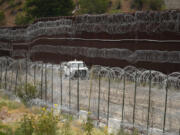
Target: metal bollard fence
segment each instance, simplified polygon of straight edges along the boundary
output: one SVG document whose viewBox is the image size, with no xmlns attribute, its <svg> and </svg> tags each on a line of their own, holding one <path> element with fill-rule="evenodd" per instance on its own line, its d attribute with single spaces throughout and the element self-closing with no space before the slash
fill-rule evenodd
<svg viewBox="0 0 180 135">
<path fill-rule="evenodd" d="M 7 86 L 7 76 L 8 64 L 8 57 L 6 57 L 5 70 L 5 87 L 4 87 L 6 90 Z"/>
<path fill-rule="evenodd" d="M 137 89 L 137 70 L 135 76 L 135 80 L 134 93 L 134 100 L 133 113 L 133 129 L 134 127 L 135 122 L 135 118 L 136 104 L 136 95 L 137 91 L 136 93 Z"/>
<path fill-rule="evenodd" d="M 124 111 L 125 99 L 125 95 L 126 85 L 125 81 L 126 77 L 124 72 L 123 79 L 123 97 L 122 101 L 123 99 L 122 104 L 122 113 L 121 117 L 122 115 L 121 123 L 121 127 L 123 127 L 122 124 L 123 126 L 124 118 Z"/>
<path fill-rule="evenodd" d="M 43 94 L 43 74 L 44 64 L 42 62 L 41 69 L 41 93 L 40 97 L 42 100 L 43 96 L 42 98 Z"/>
<path fill-rule="evenodd" d="M 98 98 L 98 107 L 97 118 L 99 122 L 100 120 L 100 106 L 101 92 L 101 77 L 99 72 L 98 79 L 99 85 Z"/>
<path fill-rule="evenodd" d="M 110 94 L 111 87 L 110 82 L 111 84 L 110 79 L 110 77 L 108 77 L 108 104 L 107 117 L 107 127 L 109 123 L 109 113 L 110 109 L 109 111 L 110 107 L 110 96 L 111 92 Z"/>
<path fill-rule="evenodd" d="M 70 68 L 72 67 L 69 67 L 69 112 L 70 114 L 71 106 L 71 75 Z"/>
<path fill-rule="evenodd" d="M 52 65 L 52 73 L 51 80 L 52 84 L 51 85 L 51 90 L 52 102 L 51 100 L 52 104 L 52 108 L 53 107 L 54 101 L 53 97 L 54 99 L 53 90 L 53 81 L 54 83 L 53 78 L 53 72 L 54 74 L 53 63 Z"/>
<path fill-rule="evenodd" d="M 77 111 L 79 116 L 80 107 L 79 102 L 79 75 L 80 77 L 79 68 L 79 63 L 78 65 L 78 72 L 77 85 Z"/>
<path fill-rule="evenodd" d="M 150 114 L 151 100 L 151 88 L 152 82 L 151 83 L 152 79 L 151 69 L 149 72 L 150 76 L 149 77 L 149 92 L 148 105 L 148 112 L 147 116 L 148 114 L 147 121 L 147 135 L 149 134 L 149 124 Z"/>
<path fill-rule="evenodd" d="M 165 103 L 164 114 L 163 127 L 163 133 L 165 133 L 166 119 L 167 106 L 167 102 L 168 92 L 168 74 L 167 77 L 166 84 L 165 91 L 166 89 L 165 99 Z"/>
</svg>

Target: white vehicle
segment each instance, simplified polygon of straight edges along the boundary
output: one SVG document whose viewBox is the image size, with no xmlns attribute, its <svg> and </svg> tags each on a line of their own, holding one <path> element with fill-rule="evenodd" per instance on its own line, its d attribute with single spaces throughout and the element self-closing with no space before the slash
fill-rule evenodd
<svg viewBox="0 0 180 135">
<path fill-rule="evenodd" d="M 75 78 L 80 77 L 82 79 L 87 77 L 88 75 L 88 69 L 86 65 L 85 65 L 83 61 L 79 61 L 75 60 L 74 61 L 70 61 L 66 63 L 63 63 L 62 66 L 64 67 L 64 71 L 65 77 Z"/>
</svg>

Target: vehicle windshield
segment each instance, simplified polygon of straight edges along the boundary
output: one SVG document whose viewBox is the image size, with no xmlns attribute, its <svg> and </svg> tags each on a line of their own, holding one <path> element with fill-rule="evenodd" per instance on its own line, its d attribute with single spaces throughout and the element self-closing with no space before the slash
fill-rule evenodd
<svg viewBox="0 0 180 135">
<path fill-rule="evenodd" d="M 78 64 L 79 65 L 79 69 L 80 68 L 85 66 L 84 65 L 83 63 L 71 63 L 71 67 L 76 68 L 78 68 Z"/>
</svg>

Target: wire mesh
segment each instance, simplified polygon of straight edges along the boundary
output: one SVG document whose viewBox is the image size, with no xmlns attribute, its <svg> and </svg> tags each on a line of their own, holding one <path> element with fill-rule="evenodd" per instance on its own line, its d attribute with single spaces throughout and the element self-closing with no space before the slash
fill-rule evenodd
<svg viewBox="0 0 180 135">
<path fill-rule="evenodd" d="M 154 129 L 158 129 L 165 133 L 179 133 L 180 117 L 180 109 L 179 99 L 180 95 L 180 73 L 176 72 L 166 75 L 158 71 L 138 69 L 132 66 L 128 66 L 124 68 L 116 67 L 106 67 L 95 65 L 90 68 L 85 77 L 78 67 L 77 72 L 79 74 L 72 73 L 67 76 L 62 63 L 58 64 L 52 64 L 40 62 L 32 62 L 27 59 L 23 59 L 15 60 L 8 57 L 0 57 L 0 86 L 7 91 L 10 91 L 18 95 L 19 88 L 28 84 L 36 87 L 39 93 L 30 102 L 30 104 L 43 105 L 49 105 L 52 107 L 56 104 L 58 104 L 61 110 L 69 113 L 78 114 L 80 110 L 85 110 L 91 112 L 95 120 L 108 124 L 109 118 L 113 118 L 121 120 L 121 124 L 119 126 L 125 126 L 135 127 L 144 130 L 150 134 L 154 133 Z"/>
</svg>

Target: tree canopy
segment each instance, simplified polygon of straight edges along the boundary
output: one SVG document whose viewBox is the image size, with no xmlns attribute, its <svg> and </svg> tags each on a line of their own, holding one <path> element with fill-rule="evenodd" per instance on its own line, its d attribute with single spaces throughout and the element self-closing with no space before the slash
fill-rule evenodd
<svg viewBox="0 0 180 135">
<path fill-rule="evenodd" d="M 164 0 L 133 0 L 131 5 L 131 9 L 132 8 L 139 10 L 142 10 L 145 5 L 146 9 L 155 10 L 162 10 L 164 8 L 165 4 L 164 5 Z"/>
<path fill-rule="evenodd" d="M 106 12 L 108 8 L 109 4 L 109 0 L 79 0 L 80 8 L 80 12 L 84 14 L 84 13 L 91 14 L 101 14 Z"/>
<path fill-rule="evenodd" d="M 32 17 L 32 18 L 49 17 L 60 16 L 64 16 L 71 15 L 72 11 L 74 8 L 74 4 L 72 0 L 26 0 L 25 5 L 25 11 L 27 15 Z"/>
</svg>

